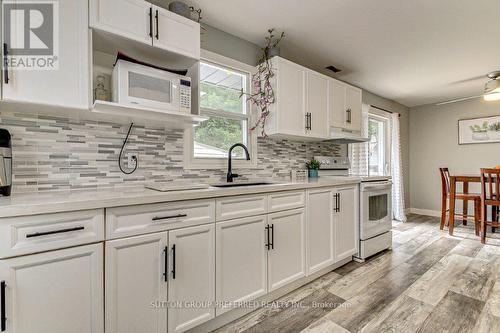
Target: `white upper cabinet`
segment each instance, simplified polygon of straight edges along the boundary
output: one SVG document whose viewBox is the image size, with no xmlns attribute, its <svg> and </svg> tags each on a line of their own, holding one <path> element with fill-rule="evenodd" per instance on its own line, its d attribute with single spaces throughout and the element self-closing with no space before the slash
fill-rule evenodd
<svg viewBox="0 0 500 333">
<path fill-rule="evenodd" d="M 10 101 L 42 104 L 75 108 L 89 109 L 89 42 L 88 19 L 88 0 L 73 0 L 71 1 L 58 1 L 58 12 L 56 16 L 58 20 L 58 29 L 54 35 L 55 41 L 54 54 L 57 58 L 54 67 L 40 70 L 28 70 L 14 69 L 8 66 L 3 68 L 2 75 L 2 98 L 6 101 Z M 3 35 L 3 41 L 9 54 L 13 55 L 13 44 L 9 45 L 7 37 Z M 13 22 L 12 27 L 22 27 L 21 22 L 15 22 L 21 15 L 11 15 Z M 11 32 L 11 36 L 15 38 L 25 32 L 20 29 Z M 24 40 L 21 36 L 20 40 Z"/>
<path fill-rule="evenodd" d="M 90 0 L 90 27 L 109 32 L 118 35 L 147 44 L 152 45 L 153 29 L 154 18 L 152 5 L 146 1 L 140 0 Z"/>
<path fill-rule="evenodd" d="M 198 23 L 159 7 L 155 6 L 153 7 L 154 17 L 154 28 L 153 45 L 160 48 L 196 59 L 200 59 L 200 26 Z"/>
<path fill-rule="evenodd" d="M 321 74 L 309 70 L 307 73 L 306 95 L 307 105 L 306 109 L 308 114 L 308 123 L 306 127 L 307 134 L 316 137 L 327 137 L 329 128 L 328 123 L 328 78 Z"/>
<path fill-rule="evenodd" d="M 170 52 L 191 58 L 199 59 L 200 55 L 200 25 L 198 23 L 142 0 L 90 0 L 90 27 L 117 35 L 166 50 Z"/>
<path fill-rule="evenodd" d="M 306 69 L 303 67 L 287 60 L 275 56 L 272 60 L 272 65 L 276 72 L 274 85 L 276 101 L 271 107 L 271 113 L 267 123 L 267 134 L 272 135 L 279 135 L 297 137 L 306 137 L 306 131 L 305 91 Z"/>
<path fill-rule="evenodd" d="M 357 132 L 361 131 L 362 109 L 362 93 L 361 89 L 349 85 L 340 81 L 332 79 L 329 79 L 329 106 L 330 126 L 333 127 Z"/>
</svg>

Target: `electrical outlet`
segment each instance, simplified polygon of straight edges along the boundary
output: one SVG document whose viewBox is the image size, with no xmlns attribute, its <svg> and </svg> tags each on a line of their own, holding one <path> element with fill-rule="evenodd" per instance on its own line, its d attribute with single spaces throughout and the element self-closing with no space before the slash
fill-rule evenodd
<svg viewBox="0 0 500 333">
<path fill-rule="evenodd" d="M 127 156 L 127 166 L 129 169 L 133 169 L 136 165 L 137 161 L 137 155 L 136 155 L 132 153 L 128 153 Z"/>
</svg>

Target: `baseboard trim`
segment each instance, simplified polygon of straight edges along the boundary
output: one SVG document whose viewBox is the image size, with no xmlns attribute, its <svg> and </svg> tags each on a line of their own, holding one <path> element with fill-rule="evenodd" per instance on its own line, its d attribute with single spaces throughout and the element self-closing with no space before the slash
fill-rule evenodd
<svg viewBox="0 0 500 333">
<path fill-rule="evenodd" d="M 441 211 L 432 210 L 415 208 L 410 208 L 409 210 L 411 214 L 423 215 L 436 217 L 440 217 L 441 215 Z"/>
</svg>

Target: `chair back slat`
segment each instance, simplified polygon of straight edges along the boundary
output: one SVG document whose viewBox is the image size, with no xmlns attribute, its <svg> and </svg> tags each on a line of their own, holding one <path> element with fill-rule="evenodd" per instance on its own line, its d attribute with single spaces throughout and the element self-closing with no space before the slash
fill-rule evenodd
<svg viewBox="0 0 500 333">
<path fill-rule="evenodd" d="M 442 188 L 443 195 L 448 195 L 450 191 L 450 186 L 449 169 L 447 168 L 439 168 L 441 178 Z"/>
<path fill-rule="evenodd" d="M 500 169 L 495 169 L 481 168 L 481 196 L 483 200 L 494 201 L 500 201 L 499 192 L 500 194 Z"/>
</svg>

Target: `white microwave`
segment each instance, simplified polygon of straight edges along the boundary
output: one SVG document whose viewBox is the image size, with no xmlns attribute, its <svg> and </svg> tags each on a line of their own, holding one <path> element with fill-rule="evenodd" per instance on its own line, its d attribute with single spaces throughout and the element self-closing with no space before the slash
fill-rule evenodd
<svg viewBox="0 0 500 333">
<path fill-rule="evenodd" d="M 131 104 L 156 109 L 159 111 L 170 111 L 187 113 L 191 113 L 191 79 L 177 74 L 143 65 L 119 59 L 115 65 L 112 75 L 112 96 L 113 102 L 124 104 Z"/>
</svg>

